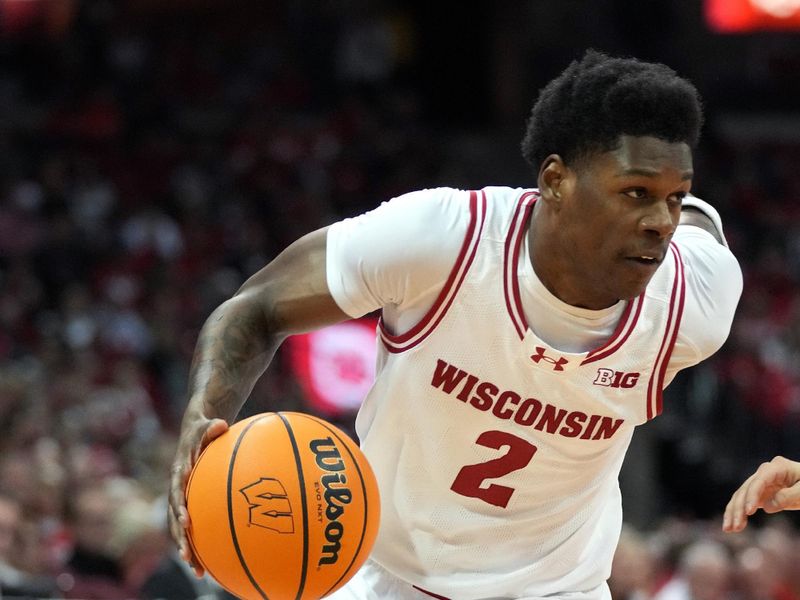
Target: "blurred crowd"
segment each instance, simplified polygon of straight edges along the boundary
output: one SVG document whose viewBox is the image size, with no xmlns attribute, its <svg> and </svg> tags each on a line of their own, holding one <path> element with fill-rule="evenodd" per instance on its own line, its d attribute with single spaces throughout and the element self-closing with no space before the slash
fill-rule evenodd
<svg viewBox="0 0 800 600">
<path fill-rule="evenodd" d="M 624 526 L 613 564 L 609 585 L 614 600 L 792 600 L 800 597 L 800 579 L 796 565 L 800 542 L 793 527 L 780 518 L 759 529 L 746 529 L 742 535 L 734 536 L 721 534 L 718 525 L 707 522 L 667 518 L 654 530 L 644 533 L 628 525 Z"/>
<path fill-rule="evenodd" d="M 522 164 L 514 143 L 499 152 L 488 135 L 465 146 L 461 135 L 432 123 L 409 74 L 414 62 L 414 21 L 391 3 L 350 3 L 349 8 L 257 2 L 244 17 L 214 13 L 158 19 L 124 11 L 115 2 L 54 2 L 67 7 L 65 22 L 29 15 L 19 31 L 4 31 L 0 46 L 14 60 L 0 72 L 0 337 L 0 596 L 115 599 L 222 597 L 211 581 L 193 579 L 175 557 L 167 534 L 165 493 L 194 339 L 205 317 L 249 276 L 298 236 L 415 188 L 513 183 L 475 180 L 469 166 L 479 155 L 492 165 Z M 755 465 L 777 453 L 800 458 L 800 202 L 800 144 L 729 141 L 711 129 L 698 158 L 698 193 L 721 209 L 729 241 L 745 271 L 745 292 L 729 342 L 712 360 L 678 379 L 668 392 L 664 414 L 645 430 L 657 482 L 649 482 L 659 516 L 627 523 L 612 577 L 614 599 L 800 600 L 800 579 L 792 565 L 800 540 L 791 518 L 766 520 L 737 536 L 720 536 L 718 516 L 730 491 Z M 280 354 L 255 391 L 246 411 L 308 409 Z M 349 429 L 352 414 L 339 423 Z"/>
</svg>

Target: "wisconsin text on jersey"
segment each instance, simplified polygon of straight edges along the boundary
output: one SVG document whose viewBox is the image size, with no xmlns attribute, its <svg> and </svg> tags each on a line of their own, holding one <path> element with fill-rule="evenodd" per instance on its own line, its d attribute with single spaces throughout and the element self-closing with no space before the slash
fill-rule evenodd
<svg viewBox="0 0 800 600">
<path fill-rule="evenodd" d="M 486 412 L 491 411 L 494 416 L 503 420 L 512 420 L 519 425 L 531 427 L 537 430 L 570 438 L 589 440 L 610 439 L 618 430 L 625 420 L 597 414 L 590 415 L 580 411 L 569 411 L 531 397 L 526 398 L 512 390 L 501 390 L 498 385 L 480 378 L 438 358 L 431 381 L 432 386 L 479 410 Z"/>
</svg>

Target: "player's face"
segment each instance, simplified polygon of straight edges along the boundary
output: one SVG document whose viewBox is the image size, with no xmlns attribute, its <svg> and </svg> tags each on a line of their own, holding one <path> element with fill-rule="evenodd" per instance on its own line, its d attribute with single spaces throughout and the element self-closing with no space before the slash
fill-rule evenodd
<svg viewBox="0 0 800 600">
<path fill-rule="evenodd" d="M 568 265 L 584 299 L 580 303 L 589 308 L 609 306 L 618 300 L 632 298 L 642 293 L 659 266 L 668 256 L 668 244 L 679 222 L 682 198 L 690 191 L 692 174 L 692 153 L 686 143 L 671 143 L 652 137 L 622 136 L 618 149 L 589 157 L 571 172 L 572 185 L 566 186 L 559 223 L 565 237 Z"/>
</svg>

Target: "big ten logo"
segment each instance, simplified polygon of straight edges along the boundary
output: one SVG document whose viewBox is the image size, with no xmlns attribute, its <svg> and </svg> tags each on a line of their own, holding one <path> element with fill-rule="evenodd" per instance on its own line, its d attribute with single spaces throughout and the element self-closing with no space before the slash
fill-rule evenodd
<svg viewBox="0 0 800 600">
<path fill-rule="evenodd" d="M 323 545 L 321 556 L 318 562 L 318 567 L 324 564 L 335 564 L 338 560 L 342 537 L 345 530 L 344 525 L 339 519 L 344 513 L 346 505 L 352 501 L 352 492 L 349 488 L 345 472 L 345 465 L 338 448 L 331 437 L 311 440 L 310 449 L 314 453 L 316 463 L 325 473 L 320 477 L 321 485 L 315 482 L 315 489 L 318 502 L 317 517 L 321 522 L 323 513 L 327 522 L 324 535 L 327 543 Z M 324 513 L 322 505 L 318 500 L 325 500 Z"/>
<path fill-rule="evenodd" d="M 595 385 L 617 388 L 632 388 L 636 386 L 640 376 L 638 372 L 627 373 L 604 368 L 598 368 L 596 379 L 592 382 Z"/>
</svg>

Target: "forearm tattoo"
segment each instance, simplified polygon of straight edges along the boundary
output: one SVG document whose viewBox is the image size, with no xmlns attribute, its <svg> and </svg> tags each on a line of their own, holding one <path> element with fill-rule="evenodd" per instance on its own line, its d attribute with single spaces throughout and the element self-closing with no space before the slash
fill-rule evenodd
<svg viewBox="0 0 800 600">
<path fill-rule="evenodd" d="M 190 371 L 189 381 L 191 398 L 202 398 L 207 415 L 231 420 L 245 401 L 257 379 L 263 372 L 276 346 L 270 336 L 264 314 L 254 310 L 250 313 L 223 307 L 206 322 L 200 333 Z"/>
</svg>

